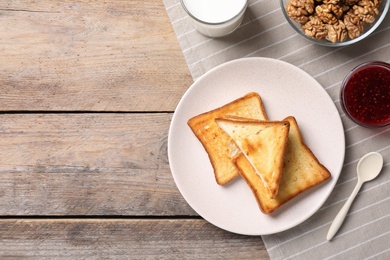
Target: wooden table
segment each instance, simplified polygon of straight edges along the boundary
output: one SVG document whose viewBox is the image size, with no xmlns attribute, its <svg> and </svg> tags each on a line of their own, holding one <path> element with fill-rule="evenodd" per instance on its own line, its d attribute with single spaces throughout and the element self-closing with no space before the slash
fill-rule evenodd
<svg viewBox="0 0 390 260">
<path fill-rule="evenodd" d="M 154 0 L 112 0 L 102 1 L 80 0 L 73 1 L 59 0 L 5 0 L 0 2 L 0 224 L 0 258 L 34 257 L 38 259 L 61 257 L 79 259 L 93 257 L 100 258 L 163 259 L 214 258 L 235 259 L 269 259 L 261 238 L 237 235 L 221 230 L 205 221 L 193 211 L 180 194 L 172 178 L 167 157 L 167 135 L 173 112 L 178 102 L 192 81 L 181 51 L 162 2 Z"/>
</svg>

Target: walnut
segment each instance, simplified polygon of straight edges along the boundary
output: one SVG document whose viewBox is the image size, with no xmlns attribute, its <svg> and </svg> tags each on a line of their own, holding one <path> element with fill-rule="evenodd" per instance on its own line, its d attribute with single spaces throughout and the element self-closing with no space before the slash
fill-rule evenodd
<svg viewBox="0 0 390 260">
<path fill-rule="evenodd" d="M 334 13 L 333 12 L 334 5 L 330 4 L 322 4 L 317 6 L 316 6 L 315 10 L 317 15 L 324 23 L 329 24 L 333 24 L 337 22 L 338 20 Z"/>
<path fill-rule="evenodd" d="M 328 31 L 326 26 L 323 22 L 319 17 L 314 15 L 315 16 L 310 16 L 310 17 L 308 22 L 302 26 L 302 28 L 307 36 L 308 36 L 315 39 L 326 39 L 324 38 L 328 35 Z"/>
<path fill-rule="evenodd" d="M 309 20 L 309 16 L 314 12 L 314 0 L 290 0 L 286 7 L 286 11 L 289 17 L 299 23 L 303 24 L 307 22 Z"/>
<path fill-rule="evenodd" d="M 343 18 L 344 14 L 350 9 L 350 7 L 340 2 L 339 4 L 335 6 L 333 10 L 332 10 L 333 12 L 339 20 Z"/>
<path fill-rule="evenodd" d="M 382 1 L 383 0 L 373 0 L 373 2 L 376 8 L 377 7 L 378 7 Z"/>
<path fill-rule="evenodd" d="M 342 20 L 338 20 L 337 22 L 333 24 L 329 24 L 326 26 L 328 33 L 326 39 L 334 43 L 338 42 L 342 42 L 346 40 L 348 35 L 346 27 L 343 21 Z"/>
<path fill-rule="evenodd" d="M 352 6 L 358 3 L 360 0 L 342 0 L 343 4 L 344 4 L 348 6 Z"/>
<path fill-rule="evenodd" d="M 364 23 L 358 16 L 354 14 L 353 10 L 351 10 L 345 15 L 344 16 L 344 23 L 347 29 L 349 38 L 353 39 L 359 37 L 363 31 L 364 29 Z"/>
<path fill-rule="evenodd" d="M 328 5 L 329 4 L 336 5 L 340 3 L 340 0 L 325 0 L 321 1 L 322 3 Z"/>
<path fill-rule="evenodd" d="M 355 4 L 352 8 L 354 12 L 354 14 L 358 16 L 361 20 L 367 23 L 373 23 L 375 20 L 375 15 L 379 15 L 379 11 L 374 2 L 370 0 L 360 0 L 356 6 Z"/>
<path fill-rule="evenodd" d="M 366 10 L 367 11 L 371 13 L 379 14 L 379 12 L 377 8 L 381 1 L 375 0 L 360 0 L 356 5 L 360 6 L 365 8 Z"/>
</svg>

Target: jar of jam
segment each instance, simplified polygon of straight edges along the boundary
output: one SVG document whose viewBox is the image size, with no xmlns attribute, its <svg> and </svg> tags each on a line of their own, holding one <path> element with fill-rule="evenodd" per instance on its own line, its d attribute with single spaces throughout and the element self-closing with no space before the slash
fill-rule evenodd
<svg viewBox="0 0 390 260">
<path fill-rule="evenodd" d="M 372 61 L 361 64 L 353 69 L 351 71 L 345 78 L 341 87 L 341 94 L 340 98 L 342 107 L 347 115 L 355 122 L 361 126 L 370 127 L 382 127 L 390 124 L 390 64 L 385 62 L 377 61 Z"/>
</svg>

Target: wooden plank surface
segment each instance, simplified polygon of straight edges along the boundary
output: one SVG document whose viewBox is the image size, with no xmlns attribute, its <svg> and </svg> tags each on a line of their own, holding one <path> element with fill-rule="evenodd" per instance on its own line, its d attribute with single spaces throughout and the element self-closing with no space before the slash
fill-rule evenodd
<svg viewBox="0 0 390 260">
<path fill-rule="evenodd" d="M 169 167 L 167 153 L 167 134 L 172 115 L 168 113 L 148 114 L 87 113 L 73 114 L 0 114 L 0 172 L 1 176 L 0 189 L 0 215 L 180 215 L 196 215 L 184 200 L 175 185 Z"/>
<path fill-rule="evenodd" d="M 5 111 L 15 110 L 90 111 L 173 111 L 182 95 L 192 82 L 192 80 L 162 2 L 153 0 L 133 0 L 91 1 L 87 0 L 69 1 L 59 0 L 31 1 L 0 1 L 0 110 Z"/>
<path fill-rule="evenodd" d="M 203 220 L 153 220 L 135 219 L 129 220 L 123 219 L 109 220 L 65 220 L 61 219 L 55 220 L 39 220 L 20 219 L 16 220 L 0 220 L 0 258 L 18 258 L 55 259 L 59 258 L 80 259 L 207 259 L 264 259 L 268 258 L 260 237 L 243 236 L 230 233 L 215 227 Z"/>
</svg>

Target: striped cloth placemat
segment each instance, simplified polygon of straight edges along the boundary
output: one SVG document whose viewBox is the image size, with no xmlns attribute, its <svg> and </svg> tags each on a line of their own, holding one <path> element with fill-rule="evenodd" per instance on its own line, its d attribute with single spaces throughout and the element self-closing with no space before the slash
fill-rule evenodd
<svg viewBox="0 0 390 260">
<path fill-rule="evenodd" d="M 300 37 L 285 20 L 277 0 L 250 0 L 243 22 L 237 30 L 227 37 L 215 39 L 205 37 L 197 32 L 181 6 L 179 0 L 163 0 L 193 79 L 195 80 L 214 67 L 228 61 L 245 57 L 267 57 L 285 61 L 298 67 L 307 72 L 321 84 L 333 100 L 341 116 L 345 131 L 346 143 L 346 150 L 344 166 L 336 187 L 320 210 L 305 222 L 287 231 L 262 237 L 271 259 L 390 259 L 390 127 L 379 129 L 369 129 L 358 126 L 346 117 L 340 106 L 339 94 L 341 82 L 346 74 L 355 66 L 366 61 L 375 60 L 390 62 L 390 15 L 388 15 L 376 31 L 370 36 L 360 42 L 347 47 L 334 48 L 318 46 Z M 384 158 L 384 167 L 380 175 L 375 181 L 367 183 L 363 186 L 356 200 L 349 211 L 348 218 L 332 242 L 327 242 L 326 235 L 332 221 L 351 193 L 357 182 L 356 169 L 358 161 L 362 156 L 371 151 L 380 152 Z"/>
</svg>

